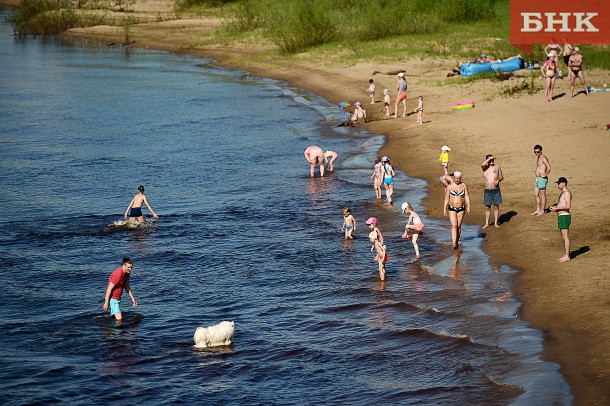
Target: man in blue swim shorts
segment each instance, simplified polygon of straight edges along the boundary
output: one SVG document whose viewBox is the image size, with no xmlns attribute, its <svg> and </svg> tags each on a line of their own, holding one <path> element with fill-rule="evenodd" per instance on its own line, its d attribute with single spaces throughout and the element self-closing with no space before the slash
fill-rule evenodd
<svg viewBox="0 0 610 406">
<path fill-rule="evenodd" d="M 548 176 L 551 170 L 551 166 L 547 157 L 542 152 L 542 147 L 539 145 L 535 145 L 534 152 L 537 157 L 536 169 L 535 173 L 536 179 L 534 193 L 536 201 L 536 211 L 530 214 L 539 216 L 544 214 L 547 200 L 546 193 L 546 188 L 548 180 Z"/>
<path fill-rule="evenodd" d="M 120 302 L 123 290 L 124 288 L 132 300 L 134 308 L 137 306 L 137 302 L 134 297 L 129 283 L 130 273 L 133 267 L 133 261 L 128 257 L 123 258 L 122 266 L 118 268 L 110 275 L 105 295 L 105 301 L 103 307 L 104 312 L 107 312 L 110 308 L 110 317 L 114 316 L 119 324 L 122 320 L 122 315 L 120 306 Z"/>
<path fill-rule="evenodd" d="M 570 248 L 569 229 L 571 222 L 571 215 L 570 213 L 572 196 L 571 192 L 567 187 L 568 180 L 564 177 L 560 177 L 555 183 L 557 183 L 558 188 L 561 192 L 557 203 L 550 207 L 549 210 L 557 213 L 558 229 L 559 227 L 564 244 L 564 256 L 557 261 L 561 262 L 565 262 L 570 260 Z"/>
<path fill-rule="evenodd" d="M 485 229 L 491 224 L 489 223 L 492 204 L 494 207 L 494 224 L 496 228 L 499 227 L 498 221 L 499 219 L 499 205 L 502 204 L 502 198 L 499 184 L 504 179 L 501 168 L 495 164 L 495 158 L 492 154 L 488 154 L 481 165 L 481 167 L 484 173 L 484 205 L 486 206 L 485 219 L 485 225 L 481 228 Z"/>
</svg>

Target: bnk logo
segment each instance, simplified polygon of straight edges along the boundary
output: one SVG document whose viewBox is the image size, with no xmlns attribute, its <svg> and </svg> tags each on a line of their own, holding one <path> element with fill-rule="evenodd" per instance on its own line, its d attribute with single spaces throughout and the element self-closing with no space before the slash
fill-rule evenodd
<svg viewBox="0 0 610 406">
<path fill-rule="evenodd" d="M 511 10 L 510 43 L 526 51 L 531 53 L 531 45 L 536 44 L 561 43 L 582 44 L 610 44 L 610 0 L 511 0 L 510 4 Z"/>
</svg>

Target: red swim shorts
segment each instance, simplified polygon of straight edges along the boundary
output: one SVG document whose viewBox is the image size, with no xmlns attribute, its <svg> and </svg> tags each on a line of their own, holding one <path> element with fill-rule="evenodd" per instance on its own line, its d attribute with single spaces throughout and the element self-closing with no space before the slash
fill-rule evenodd
<svg viewBox="0 0 610 406">
<path fill-rule="evenodd" d="M 406 99 L 407 97 L 407 92 L 405 92 L 397 94 L 397 101 L 401 101 Z"/>
</svg>

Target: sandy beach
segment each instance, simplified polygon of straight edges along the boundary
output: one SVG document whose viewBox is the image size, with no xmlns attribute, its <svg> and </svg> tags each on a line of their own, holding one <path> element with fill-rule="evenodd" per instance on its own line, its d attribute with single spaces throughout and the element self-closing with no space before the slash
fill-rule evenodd
<svg viewBox="0 0 610 406">
<path fill-rule="evenodd" d="M 502 97 L 501 90 L 520 80 L 498 82 L 479 80 L 459 85 L 460 79 L 443 77 L 454 62 L 438 59 L 414 59 L 391 62 L 332 63 L 305 53 L 283 58 L 266 52 L 273 47 L 268 44 L 211 43 L 209 39 L 222 23 L 221 19 L 186 18 L 132 25 L 129 33 L 133 47 L 157 49 L 211 58 L 220 66 L 244 70 L 254 75 L 282 80 L 334 102 L 361 100 L 371 120 L 364 125 L 372 132 L 386 134 L 388 140 L 380 153 L 389 156 L 398 168 L 410 176 L 425 179 L 429 184 L 425 216 L 443 217 L 443 188 L 437 179 L 443 172 L 438 160 L 441 145 L 450 145 L 450 170 L 460 170 L 471 194 L 473 212 L 466 216 L 466 223 L 483 226 L 484 222 L 482 163 L 486 154 L 493 154 L 505 177 L 501 185 L 504 202 L 500 209 L 502 225 L 481 230 L 493 262 L 513 266 L 521 271 L 515 282 L 516 298 L 523 303 L 520 317 L 530 321 L 545 334 L 544 359 L 559 363 L 578 405 L 604 405 L 610 403 L 610 327 L 609 267 L 605 254 L 610 247 L 610 214 L 603 209 L 606 199 L 600 187 L 610 176 L 605 158 L 610 151 L 610 132 L 605 129 L 610 120 L 610 92 L 570 95 L 568 78 L 557 81 L 554 102 L 545 103 L 543 88 L 532 95 Z M 563 264 L 557 261 L 564 253 L 555 215 L 530 216 L 535 209 L 534 186 L 536 157 L 532 147 L 541 144 L 552 166 L 547 193 L 549 204 L 556 202 L 560 192 L 554 182 L 560 176 L 567 177 L 573 196 L 571 236 L 572 260 Z M 417 96 L 423 95 L 425 104 L 424 125 L 416 125 L 416 115 L 396 119 L 383 117 L 382 89 L 389 88 L 392 95 L 392 111 L 396 85 L 395 71 L 405 70 L 409 88 L 407 112 L 417 107 Z M 108 43 L 122 41 L 125 33 L 121 27 L 101 26 L 68 31 L 67 36 Z M 584 68 L 588 85 L 598 87 L 610 82 L 609 71 L 588 68 Z M 168 11 L 164 2 L 138 2 L 138 12 L 153 15 Z M 451 103 L 475 100 L 476 108 L 464 111 L 452 111 Z M 371 106 L 366 90 L 370 77 L 377 85 L 376 103 Z M 196 38 L 207 38 L 210 45 L 194 46 Z M 576 92 L 584 89 L 577 81 Z"/>
</svg>

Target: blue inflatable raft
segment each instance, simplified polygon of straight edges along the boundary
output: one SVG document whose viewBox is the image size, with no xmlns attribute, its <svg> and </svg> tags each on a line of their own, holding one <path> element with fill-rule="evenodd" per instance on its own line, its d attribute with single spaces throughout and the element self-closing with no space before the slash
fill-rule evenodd
<svg viewBox="0 0 610 406">
<path fill-rule="evenodd" d="M 496 62 L 476 63 L 473 62 L 469 63 L 462 63 L 461 67 L 461 76 L 469 76 L 482 73 L 494 72 L 498 72 L 500 70 L 503 72 L 508 72 L 515 71 L 521 69 L 522 63 L 522 58 L 514 58 L 508 60 Z"/>
</svg>

